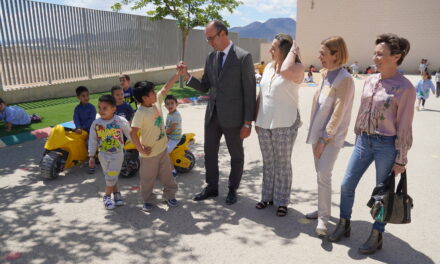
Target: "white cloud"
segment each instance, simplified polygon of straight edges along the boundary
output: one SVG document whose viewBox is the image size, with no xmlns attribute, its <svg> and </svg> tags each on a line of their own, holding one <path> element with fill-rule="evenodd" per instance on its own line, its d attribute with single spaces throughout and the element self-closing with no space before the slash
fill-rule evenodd
<svg viewBox="0 0 440 264">
<path fill-rule="evenodd" d="M 241 13 L 238 9 L 233 10 L 233 13 L 230 13 L 228 10 L 224 9 L 220 11 L 220 15 L 223 17 L 232 16 L 240 16 L 242 15 L 242 11 Z"/>
<path fill-rule="evenodd" d="M 287 16 L 296 18 L 297 0 L 242 0 L 244 6 L 247 6 L 255 8 L 258 11 L 262 13 L 270 13 L 274 15 L 287 15 Z"/>
<path fill-rule="evenodd" d="M 64 0 L 64 4 L 66 5 L 80 7 L 95 9 L 99 10 L 112 11 L 111 6 L 118 2 L 117 0 L 102 0 L 98 1 L 94 0 Z M 121 10 L 120 12 L 139 15 L 146 15 L 146 12 L 150 10 L 155 7 L 152 5 L 148 5 L 147 7 L 140 10 L 131 10 L 130 6 L 123 5 Z"/>
</svg>

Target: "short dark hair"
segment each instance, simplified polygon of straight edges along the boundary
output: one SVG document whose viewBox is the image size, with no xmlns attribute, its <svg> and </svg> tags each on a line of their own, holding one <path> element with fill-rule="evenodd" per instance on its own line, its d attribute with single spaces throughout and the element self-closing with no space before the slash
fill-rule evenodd
<svg viewBox="0 0 440 264">
<path fill-rule="evenodd" d="M 152 82 L 146 81 L 139 81 L 141 82 L 137 82 L 134 86 L 134 96 L 136 100 L 140 103 L 142 103 L 143 102 L 142 97 L 144 96 L 148 96 L 153 90 L 154 92 L 154 85 Z"/>
<path fill-rule="evenodd" d="M 89 92 L 88 88 L 87 90 L 87 87 L 84 86 L 80 86 L 76 88 L 76 95 L 79 96 L 80 96 L 81 93 L 85 92 Z"/>
<path fill-rule="evenodd" d="M 430 79 L 432 78 L 430 73 L 429 72 L 427 68 L 424 68 L 426 69 L 422 72 L 425 73 L 427 75 L 427 79 L 431 80 Z"/>
<path fill-rule="evenodd" d="M 177 103 L 178 103 L 177 98 L 173 95 L 170 94 L 166 96 L 164 101 L 166 102 L 168 100 L 173 100 Z"/>
<path fill-rule="evenodd" d="M 4 104 L 5 103 L 3 99 L 1 97 L 0 99 L 0 104 Z"/>
<path fill-rule="evenodd" d="M 217 34 L 218 34 L 222 31 L 224 31 L 227 36 L 228 34 L 228 30 L 225 24 L 221 21 L 217 20 L 214 20 L 209 23 L 211 24 L 212 22 L 212 24 L 217 30 Z"/>
<path fill-rule="evenodd" d="M 128 81 L 130 81 L 130 76 L 126 74 L 121 74 L 119 77 L 119 79 L 124 78 Z"/>
<path fill-rule="evenodd" d="M 118 90 L 122 90 L 123 88 L 119 86 L 112 86 L 111 91 L 112 96 L 114 92 Z"/>
<path fill-rule="evenodd" d="M 375 42 L 376 45 L 383 43 L 389 48 L 391 55 L 401 54 L 401 58 L 397 61 L 397 65 L 401 65 L 405 57 L 409 52 L 410 48 L 410 44 L 408 40 L 404 38 L 400 37 L 395 34 L 391 33 L 386 33 L 388 34 L 382 34 L 378 36 Z"/>
<path fill-rule="evenodd" d="M 103 95 L 99 97 L 98 102 L 102 102 L 110 104 L 112 106 L 116 107 L 116 101 L 114 97 L 110 95 Z"/>
</svg>

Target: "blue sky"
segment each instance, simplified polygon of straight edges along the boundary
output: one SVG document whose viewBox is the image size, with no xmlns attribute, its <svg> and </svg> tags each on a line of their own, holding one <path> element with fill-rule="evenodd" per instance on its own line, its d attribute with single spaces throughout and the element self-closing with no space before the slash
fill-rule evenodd
<svg viewBox="0 0 440 264">
<path fill-rule="evenodd" d="M 222 13 L 224 17 L 232 27 L 237 26 L 243 26 L 255 21 L 263 22 L 270 18 L 290 17 L 291 18 L 296 19 L 296 5 L 297 0 L 240 0 L 244 3 L 234 11 L 233 15 L 228 12 Z M 110 6 L 118 0 L 39 0 L 37 1 L 66 5 L 90 8 L 101 10 L 110 10 Z M 138 14 L 145 14 L 145 11 L 133 11 L 126 7 L 125 7 L 122 12 Z"/>
</svg>

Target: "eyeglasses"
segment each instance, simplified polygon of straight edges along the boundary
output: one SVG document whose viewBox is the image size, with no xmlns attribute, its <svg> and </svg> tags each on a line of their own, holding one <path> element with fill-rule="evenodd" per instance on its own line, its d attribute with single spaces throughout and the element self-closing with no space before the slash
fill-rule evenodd
<svg viewBox="0 0 440 264">
<path fill-rule="evenodd" d="M 213 41 L 218 35 L 219 37 L 219 35 L 221 31 L 218 31 L 214 36 L 208 37 L 206 39 L 207 42 Z"/>
</svg>

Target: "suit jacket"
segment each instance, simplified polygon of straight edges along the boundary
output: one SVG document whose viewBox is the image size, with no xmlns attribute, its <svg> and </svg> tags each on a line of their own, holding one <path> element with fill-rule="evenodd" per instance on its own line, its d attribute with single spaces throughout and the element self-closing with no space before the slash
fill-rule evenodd
<svg viewBox="0 0 440 264">
<path fill-rule="evenodd" d="M 187 85 L 202 92 L 208 92 L 209 98 L 205 116 L 205 125 L 208 125 L 213 115 L 214 109 L 216 109 L 219 122 L 222 127 L 241 127 L 245 121 L 254 121 L 255 117 L 256 93 L 256 84 L 254 68 L 252 58 L 250 53 L 233 44 L 230 50 L 223 65 L 222 71 L 218 75 L 218 52 L 214 51 L 209 54 L 206 61 L 203 75 L 201 81 L 195 78 L 191 78 Z"/>
</svg>

